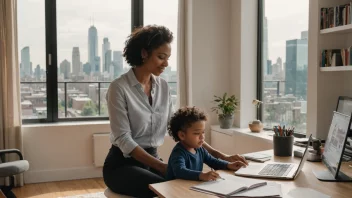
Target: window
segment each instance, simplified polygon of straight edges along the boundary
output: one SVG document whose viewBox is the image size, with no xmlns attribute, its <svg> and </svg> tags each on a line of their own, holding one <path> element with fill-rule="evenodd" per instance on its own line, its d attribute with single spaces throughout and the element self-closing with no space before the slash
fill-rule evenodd
<svg viewBox="0 0 352 198">
<path fill-rule="evenodd" d="M 23 0 L 18 2 L 18 24 L 19 62 L 20 66 L 21 90 L 21 99 L 22 119 L 47 119 L 47 98 L 46 85 L 45 52 L 45 8 L 44 1 L 35 1 Z"/>
<path fill-rule="evenodd" d="M 173 32 L 175 38 L 172 44 L 172 56 L 169 62 L 169 69 L 163 73 L 162 77 L 168 81 L 176 104 L 177 93 L 176 89 L 177 85 L 176 61 L 177 53 L 177 24 L 178 0 L 173 0 L 166 4 L 159 0 L 92 0 L 88 1 L 84 0 L 48 0 L 44 1 L 22 0 L 18 2 L 18 36 L 21 77 L 21 102 L 23 123 L 51 122 L 64 121 L 108 119 L 107 104 L 105 97 L 109 85 L 112 80 L 127 72 L 130 68 L 123 58 L 122 53 L 125 41 L 132 28 L 143 25 L 152 24 L 165 25 Z"/>
<path fill-rule="evenodd" d="M 258 113 L 258 118 L 263 121 L 266 128 L 271 128 L 276 125 L 295 126 L 295 133 L 306 133 L 307 95 L 307 77 L 308 55 L 308 10 L 309 2 L 305 0 L 290 1 L 288 0 L 258 0 L 259 4 L 258 43 L 258 97 L 263 103 Z M 289 7 L 291 9 L 284 9 Z"/>
<path fill-rule="evenodd" d="M 169 85 L 171 91 L 172 101 L 175 106 L 177 98 L 177 78 L 178 80 L 177 73 L 177 36 L 178 4 L 178 0 L 168 0 L 168 3 L 165 3 L 165 0 L 146 0 L 144 4 L 144 24 L 147 25 L 155 24 L 162 25 L 170 29 L 173 34 L 174 38 L 173 42 L 171 44 L 171 50 L 172 48 L 171 54 L 172 54 L 169 60 L 169 65 L 166 69 L 161 75 L 164 79 L 168 81 Z"/>
</svg>

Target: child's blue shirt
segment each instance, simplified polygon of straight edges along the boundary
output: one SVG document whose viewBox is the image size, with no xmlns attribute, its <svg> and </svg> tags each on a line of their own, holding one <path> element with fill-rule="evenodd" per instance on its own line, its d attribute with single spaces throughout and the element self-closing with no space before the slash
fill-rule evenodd
<svg viewBox="0 0 352 198">
<path fill-rule="evenodd" d="M 214 158 L 213 156 L 209 154 L 207 150 L 202 147 L 195 149 L 196 153 L 194 154 L 185 149 L 181 143 L 177 143 L 173 149 L 168 162 L 167 172 L 166 176 L 166 180 L 180 179 L 193 180 L 199 180 L 199 176 L 203 169 L 203 163 L 207 164 L 210 167 L 214 169 L 227 169 L 228 162 L 223 160 Z"/>
</svg>

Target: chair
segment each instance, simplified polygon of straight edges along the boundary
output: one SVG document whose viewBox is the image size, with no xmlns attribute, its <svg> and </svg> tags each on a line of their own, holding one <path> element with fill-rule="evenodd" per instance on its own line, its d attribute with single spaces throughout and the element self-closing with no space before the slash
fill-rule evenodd
<svg viewBox="0 0 352 198">
<path fill-rule="evenodd" d="M 23 156 L 21 152 L 17 149 L 7 149 L 5 150 L 0 150 L 0 177 L 3 178 L 9 177 L 10 181 L 10 185 L 8 186 L 0 186 L 0 188 L 4 195 L 9 198 L 16 198 L 15 194 L 11 191 L 14 186 L 14 183 L 15 175 L 22 173 L 28 170 L 29 168 L 29 164 L 27 160 L 23 160 Z M 15 153 L 19 156 L 20 160 L 8 162 L 5 161 L 5 154 L 9 154 L 11 153 Z"/>
</svg>

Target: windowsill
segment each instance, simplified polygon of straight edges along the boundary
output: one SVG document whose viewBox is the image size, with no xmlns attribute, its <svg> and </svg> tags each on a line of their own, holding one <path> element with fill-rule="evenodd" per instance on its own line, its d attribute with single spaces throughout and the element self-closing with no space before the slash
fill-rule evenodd
<svg viewBox="0 0 352 198">
<path fill-rule="evenodd" d="M 273 131 L 262 131 L 258 133 L 254 132 L 251 132 L 249 128 L 239 128 L 233 127 L 229 129 L 223 129 L 218 125 L 212 125 L 211 128 L 212 131 L 214 131 L 232 136 L 237 135 L 243 135 L 255 137 L 259 138 L 272 142 L 273 140 L 273 135 L 274 135 Z M 295 138 L 305 138 L 306 135 L 304 134 L 294 134 Z"/>
<path fill-rule="evenodd" d="M 22 128 L 31 128 L 44 127 L 48 127 L 65 126 L 80 126 L 95 125 L 99 125 L 103 126 L 110 125 L 110 121 L 108 120 L 98 120 L 94 121 L 81 121 L 63 122 L 45 123 L 26 124 L 22 124 Z"/>
<path fill-rule="evenodd" d="M 262 131 L 258 133 L 251 132 L 249 128 L 239 128 L 233 127 L 229 129 L 223 129 L 218 125 L 212 125 L 211 128 L 211 130 L 221 133 L 226 134 L 232 136 L 236 134 L 237 135 L 243 135 L 255 137 L 259 138 L 272 142 L 273 138 L 273 131 Z"/>
</svg>

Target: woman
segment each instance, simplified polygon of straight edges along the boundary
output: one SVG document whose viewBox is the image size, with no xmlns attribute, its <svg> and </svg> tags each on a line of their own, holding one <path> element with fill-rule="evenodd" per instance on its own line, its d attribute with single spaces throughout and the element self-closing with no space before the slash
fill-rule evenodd
<svg viewBox="0 0 352 198">
<path fill-rule="evenodd" d="M 111 190 L 117 193 L 138 197 L 151 197 L 156 196 L 153 192 L 149 190 L 148 185 L 165 181 L 164 176 L 166 174 L 167 166 L 158 156 L 157 151 L 157 147 L 163 143 L 167 128 L 168 121 L 173 112 L 169 87 L 167 82 L 159 76 L 165 69 L 168 65 L 168 60 L 171 54 L 171 48 L 170 44 L 173 39 L 173 35 L 166 27 L 153 25 L 136 29 L 128 38 L 125 44 L 123 55 L 128 63 L 132 67 L 127 73 L 116 79 L 111 83 L 106 97 L 107 99 L 111 130 L 110 138 L 112 145 L 104 164 L 103 171 L 103 175 L 105 183 Z M 231 156 L 226 155 L 215 150 L 205 143 L 204 146 L 213 156 L 230 161 L 235 161 L 239 160 L 247 163 L 243 157 L 237 155 Z"/>
</svg>

